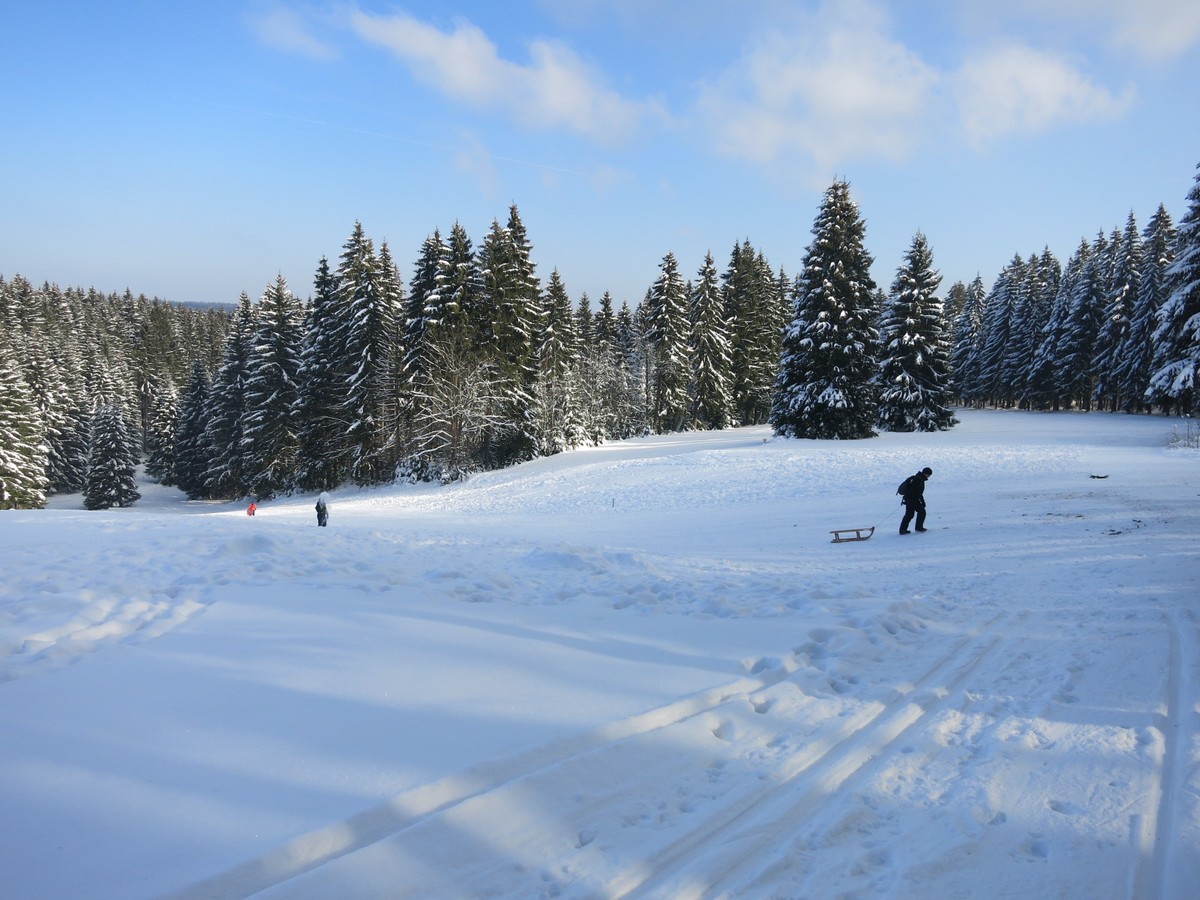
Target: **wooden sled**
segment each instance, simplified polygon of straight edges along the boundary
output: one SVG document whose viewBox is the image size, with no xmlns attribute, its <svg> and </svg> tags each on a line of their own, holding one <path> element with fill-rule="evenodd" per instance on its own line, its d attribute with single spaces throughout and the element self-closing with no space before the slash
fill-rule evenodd
<svg viewBox="0 0 1200 900">
<path fill-rule="evenodd" d="M 830 533 L 833 535 L 832 543 L 863 541 L 870 539 L 875 529 L 875 525 L 867 528 L 853 528 L 832 530 Z"/>
</svg>

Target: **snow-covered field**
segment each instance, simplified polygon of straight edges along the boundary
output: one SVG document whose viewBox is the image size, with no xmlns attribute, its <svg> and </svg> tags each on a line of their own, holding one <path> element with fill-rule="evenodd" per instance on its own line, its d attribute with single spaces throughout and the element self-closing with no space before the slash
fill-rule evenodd
<svg viewBox="0 0 1200 900">
<path fill-rule="evenodd" d="M 238 505 L 190 504 L 154 485 L 133 509 L 83 512 L 78 497 L 56 498 L 48 511 L 0 512 L 0 896 L 16 898 L 221 898 L 948 897 L 1193 898 L 1200 883 L 1200 451 L 1166 447 L 1177 419 L 966 411 L 955 431 L 840 443 L 773 440 L 767 428 L 657 437 L 568 453 L 452 486 L 334 492 L 329 528 L 316 528 L 311 496 L 262 503 L 253 519 Z M 898 536 L 897 482 L 928 463 L 929 534 Z M 830 528 L 880 525 L 866 543 L 830 544 Z"/>
</svg>

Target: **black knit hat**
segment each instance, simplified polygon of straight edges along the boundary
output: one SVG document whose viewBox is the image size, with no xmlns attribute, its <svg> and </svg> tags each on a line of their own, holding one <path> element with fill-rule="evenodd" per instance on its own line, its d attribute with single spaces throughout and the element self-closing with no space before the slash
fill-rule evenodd
<svg viewBox="0 0 1200 900">
<path fill-rule="evenodd" d="M 927 477 L 932 476 L 932 469 L 926 466 L 921 472 Z"/>
</svg>

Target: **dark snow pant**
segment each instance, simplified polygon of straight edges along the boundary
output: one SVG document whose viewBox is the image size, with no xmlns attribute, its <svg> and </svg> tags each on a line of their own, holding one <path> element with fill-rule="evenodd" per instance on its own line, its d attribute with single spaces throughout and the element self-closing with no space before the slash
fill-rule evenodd
<svg viewBox="0 0 1200 900">
<path fill-rule="evenodd" d="M 328 516 L 327 510 L 321 509 L 317 511 L 317 518 L 318 526 L 327 526 Z"/>
<path fill-rule="evenodd" d="M 915 526 L 918 531 L 924 529 L 926 514 L 926 507 L 923 500 L 918 500 L 914 501 L 905 501 L 905 512 L 900 527 L 902 533 L 908 531 L 908 527 L 914 516 L 916 517 L 916 522 Z"/>
</svg>

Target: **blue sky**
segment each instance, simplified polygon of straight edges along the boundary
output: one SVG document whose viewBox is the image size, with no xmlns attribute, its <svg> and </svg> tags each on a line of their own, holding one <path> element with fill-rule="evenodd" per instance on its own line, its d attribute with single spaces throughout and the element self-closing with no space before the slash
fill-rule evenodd
<svg viewBox="0 0 1200 900">
<path fill-rule="evenodd" d="M 4 5 L 0 77 L 5 99 L 1 143 L 0 274 L 111 291 L 132 290 L 176 301 L 235 301 L 243 290 L 255 298 L 282 272 L 296 294 L 308 297 L 319 258 L 335 260 L 357 220 L 377 243 L 387 241 L 406 281 L 426 235 L 460 221 L 477 244 L 513 202 L 521 209 L 542 280 L 558 269 L 571 295 L 639 302 L 669 250 L 691 278 L 710 250 L 722 270 L 735 243 L 748 238 L 775 267 L 797 272 L 820 198 L 833 178 L 846 178 L 864 217 L 877 280 L 886 288 L 917 230 L 926 234 L 945 285 L 981 274 L 988 287 L 1007 260 L 1049 248 L 1065 261 L 1082 238 L 1123 225 L 1131 210 L 1142 228 L 1161 202 L 1179 220 L 1200 159 L 1200 4 L 1189 0 L 1009 0 L 1005 4 L 947 0 L 537 0 L 383 3 L 374 0 L 46 2 Z"/>
</svg>

